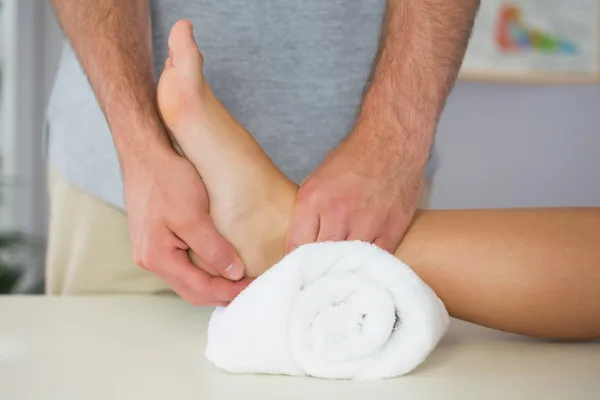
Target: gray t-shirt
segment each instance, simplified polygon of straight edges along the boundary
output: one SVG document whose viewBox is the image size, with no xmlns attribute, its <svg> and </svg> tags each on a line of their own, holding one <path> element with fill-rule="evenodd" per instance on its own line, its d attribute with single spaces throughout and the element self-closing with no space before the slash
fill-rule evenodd
<svg viewBox="0 0 600 400">
<path fill-rule="evenodd" d="M 304 0 L 300 1 L 282 0 L 251 1 L 243 0 L 152 0 L 153 39 L 156 71 L 159 76 L 168 52 L 167 39 L 171 27 L 178 19 L 186 18 L 194 23 L 197 42 L 205 57 L 205 74 L 216 95 L 239 121 L 251 132 L 279 168 L 298 184 L 351 129 L 360 103 L 364 86 L 377 50 L 385 0 Z M 73 184 L 117 207 L 125 208 L 120 170 L 114 145 L 106 122 L 88 82 L 71 47 L 65 43 L 47 114 L 48 149 L 50 162 Z"/>
</svg>

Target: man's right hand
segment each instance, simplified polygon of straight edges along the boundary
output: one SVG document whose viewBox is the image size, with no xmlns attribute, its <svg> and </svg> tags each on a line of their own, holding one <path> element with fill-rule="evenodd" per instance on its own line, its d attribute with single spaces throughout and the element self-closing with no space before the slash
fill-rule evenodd
<svg viewBox="0 0 600 400">
<path fill-rule="evenodd" d="M 130 232 L 136 264 L 156 274 L 184 299 L 195 305 L 226 305 L 249 284 L 250 280 L 244 278 L 244 267 L 234 247 L 219 234 L 208 212 L 209 205 L 207 192 L 199 174 L 188 160 L 180 156 L 171 148 L 166 146 L 159 149 L 145 151 L 142 156 L 128 156 L 123 162 L 123 173 Z M 197 254 L 202 263 L 201 268 L 192 264 L 188 255 L 190 249 Z"/>
<path fill-rule="evenodd" d="M 105 0 L 101 1 L 71 0 L 52 0 L 62 27 L 79 58 L 109 124 L 123 173 L 126 202 L 134 255 L 137 264 L 159 276 L 178 294 L 193 304 L 223 305 L 229 302 L 249 283 L 247 279 L 239 280 L 244 274 L 243 267 L 238 266 L 239 258 L 235 249 L 217 231 L 208 213 L 208 196 L 200 176 L 190 162 L 176 153 L 170 143 L 156 106 L 156 92 L 153 61 L 151 9 L 148 0 Z M 198 267 L 191 262 L 188 253 L 190 249 L 199 256 L 202 266 Z"/>
</svg>

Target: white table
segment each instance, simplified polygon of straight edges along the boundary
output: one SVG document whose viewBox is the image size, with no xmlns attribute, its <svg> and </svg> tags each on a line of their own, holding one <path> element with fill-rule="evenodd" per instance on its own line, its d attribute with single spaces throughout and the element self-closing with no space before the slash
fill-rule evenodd
<svg viewBox="0 0 600 400">
<path fill-rule="evenodd" d="M 542 342 L 485 329 L 454 320 L 447 336 L 421 367 L 406 376 L 390 380 L 369 382 L 333 381 L 289 377 L 232 375 L 216 369 L 203 356 L 206 326 L 211 309 L 193 307 L 177 299 L 169 297 L 96 297 L 65 298 L 0 296 L 0 400 L 126 399 L 130 400 L 169 399 L 224 399 L 344 399 L 545 399 L 600 399 L 600 342 L 580 344 Z"/>
</svg>

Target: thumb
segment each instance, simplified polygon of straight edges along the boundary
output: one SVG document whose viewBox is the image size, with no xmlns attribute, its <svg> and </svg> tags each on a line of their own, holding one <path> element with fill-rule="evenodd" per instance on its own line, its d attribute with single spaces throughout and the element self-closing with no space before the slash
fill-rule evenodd
<svg viewBox="0 0 600 400">
<path fill-rule="evenodd" d="M 202 264 L 202 266 L 215 275 L 219 275 L 230 280 L 237 281 L 243 278 L 245 274 L 245 267 L 235 247 L 230 243 L 219 233 L 210 217 L 206 216 L 201 218 L 197 223 L 187 225 L 194 228 L 192 228 L 181 231 L 175 233 L 189 246 L 191 251 L 195 254 Z"/>
<path fill-rule="evenodd" d="M 286 240 L 286 254 L 291 252 L 302 245 L 316 241 L 319 230 L 320 220 L 319 216 L 316 212 L 298 205 L 293 215 L 292 219 Z"/>
</svg>

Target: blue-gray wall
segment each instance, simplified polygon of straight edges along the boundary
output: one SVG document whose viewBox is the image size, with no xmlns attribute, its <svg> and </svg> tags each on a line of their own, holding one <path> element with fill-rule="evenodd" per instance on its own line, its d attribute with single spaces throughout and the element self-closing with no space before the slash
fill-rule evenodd
<svg viewBox="0 0 600 400">
<path fill-rule="evenodd" d="M 449 99 L 436 137 L 437 163 L 431 203 L 431 208 L 510 207 L 541 206 L 600 206 L 600 85 L 529 85 L 459 82 Z"/>
</svg>

